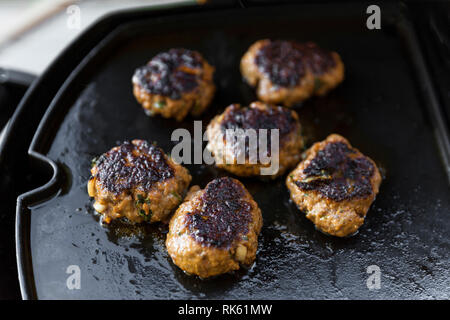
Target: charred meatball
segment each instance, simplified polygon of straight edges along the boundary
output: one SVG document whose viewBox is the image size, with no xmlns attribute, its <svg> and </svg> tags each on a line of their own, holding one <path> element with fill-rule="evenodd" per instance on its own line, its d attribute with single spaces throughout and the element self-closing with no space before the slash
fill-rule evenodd
<svg viewBox="0 0 450 320">
<path fill-rule="evenodd" d="M 166 52 L 159 53 L 144 66 L 137 69 L 132 79 L 134 94 L 137 100 L 143 107 L 149 115 L 160 114 L 166 118 L 174 118 L 179 121 L 183 119 L 189 112 L 194 116 L 200 115 L 208 106 L 213 98 L 215 90 L 215 86 L 213 82 L 213 77 L 214 69 L 198 52 L 185 49 L 172 49 Z"/>
<path fill-rule="evenodd" d="M 198 186 L 192 187 L 184 202 L 177 210 L 170 222 L 166 245 L 169 254 L 176 265 L 189 274 L 193 274 L 206 278 L 239 269 L 240 265 L 249 265 L 255 260 L 258 243 L 258 238 L 262 225 L 262 216 L 257 204 L 242 184 L 237 180 L 227 177 L 212 180 L 202 191 Z"/>
<path fill-rule="evenodd" d="M 334 88 L 344 80 L 344 65 L 338 53 L 324 50 L 311 41 L 304 44 L 299 44 L 300 49 L 305 57 L 304 60 L 308 69 L 310 70 L 314 77 L 314 87 L 313 94 L 320 96 L 324 95 Z"/>
<path fill-rule="evenodd" d="M 331 235 L 342 237 L 355 233 L 362 224 L 369 208 L 378 193 L 381 180 L 381 175 L 375 163 L 369 158 L 360 153 L 357 149 L 353 148 L 347 140 L 340 135 L 332 134 L 323 141 L 314 144 L 306 153 L 306 157 L 288 177 L 286 181 L 292 199 L 296 204 L 316 226 L 320 230 Z"/>
<path fill-rule="evenodd" d="M 209 141 L 207 148 L 215 157 L 216 166 L 224 169 L 238 176 L 257 176 L 261 175 L 261 169 L 269 167 L 271 164 L 264 164 L 259 157 L 259 150 L 257 146 L 252 147 L 248 141 L 226 135 L 226 130 L 240 130 L 252 129 L 256 130 L 258 142 L 261 137 L 258 129 L 267 129 L 267 135 L 266 139 L 267 143 L 266 151 L 268 156 L 272 157 L 272 161 L 277 157 L 279 162 L 279 168 L 277 172 L 270 175 L 273 179 L 282 174 L 289 168 L 297 164 L 300 159 L 303 146 L 303 139 L 301 135 L 301 128 L 297 113 L 292 110 L 259 102 L 252 102 L 249 107 L 242 107 L 238 104 L 234 104 L 227 107 L 223 113 L 215 117 L 208 126 L 206 133 Z M 277 154 L 271 154 L 271 129 L 279 129 L 279 148 Z M 243 155 L 245 162 L 239 160 L 239 155 Z M 249 157 L 250 152 L 254 152 L 253 160 Z"/>
<path fill-rule="evenodd" d="M 91 177 L 88 183 L 88 195 L 95 198 L 94 209 L 103 215 L 103 221 L 107 223 L 114 219 L 125 217 L 131 223 L 166 221 L 175 208 L 180 204 L 191 180 L 191 176 L 186 168 L 173 162 L 171 158 L 167 157 L 161 149 L 143 140 L 126 141 L 121 145 L 113 148 L 94 161 L 91 170 Z"/>
<path fill-rule="evenodd" d="M 241 61 L 241 72 L 244 78 L 252 86 L 257 87 L 257 95 L 261 101 L 290 106 L 305 100 L 314 94 L 323 95 L 343 81 L 344 75 L 344 67 L 339 55 L 335 52 L 329 52 L 320 48 L 315 44 L 311 42 L 304 44 L 293 41 L 273 41 L 265 39 L 255 42 L 244 55 Z"/>
</svg>

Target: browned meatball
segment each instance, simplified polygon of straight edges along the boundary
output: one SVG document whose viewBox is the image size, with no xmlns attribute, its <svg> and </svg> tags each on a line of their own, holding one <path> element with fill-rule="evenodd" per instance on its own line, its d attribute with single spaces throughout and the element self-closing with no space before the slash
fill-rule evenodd
<svg viewBox="0 0 450 320">
<path fill-rule="evenodd" d="M 323 95 L 343 81 L 344 75 L 344 67 L 339 55 L 335 52 L 329 52 L 320 48 L 315 44 L 310 42 L 305 44 L 298 43 L 294 41 L 273 41 L 265 39 L 255 42 L 244 55 L 241 61 L 241 73 L 248 83 L 257 88 L 257 94 L 260 100 L 265 102 L 290 106 L 305 100 L 314 94 Z"/>
<path fill-rule="evenodd" d="M 286 181 L 292 199 L 297 205 L 316 226 L 320 230 L 331 235 L 342 237 L 355 233 L 362 224 L 369 208 L 378 193 L 381 180 L 381 175 L 375 163 L 369 158 L 360 153 L 357 149 L 353 148 L 347 140 L 340 135 L 332 134 L 326 140 L 314 144 L 306 153 L 306 157 L 288 177 Z"/>
<path fill-rule="evenodd" d="M 212 100 L 215 92 L 215 86 L 213 82 L 213 77 L 214 69 L 198 52 L 185 49 L 172 49 L 168 51 L 160 53 L 150 60 L 147 65 L 137 69 L 132 79 L 134 94 L 137 100 L 143 107 L 146 111 L 148 115 L 160 114 L 166 118 L 174 118 L 179 121 L 185 118 L 189 112 L 194 116 L 200 115 L 208 106 Z"/>
<path fill-rule="evenodd" d="M 307 67 L 312 73 L 314 77 L 314 89 L 313 94 L 320 96 L 324 95 L 334 88 L 344 80 L 344 66 L 338 53 L 324 50 L 312 42 L 307 42 L 307 43 L 299 45 L 302 52 L 304 54 Z"/>
<path fill-rule="evenodd" d="M 192 187 L 184 202 L 178 209 L 170 221 L 169 232 L 167 236 L 166 245 L 169 254 L 176 265 L 189 274 L 193 274 L 205 278 L 225 273 L 239 269 L 240 265 L 249 265 L 255 260 L 258 243 L 258 238 L 262 225 L 262 216 L 257 204 L 242 184 L 237 180 L 227 177 L 212 180 L 202 191 L 198 186 Z"/>
<path fill-rule="evenodd" d="M 94 161 L 91 171 L 91 177 L 88 183 L 88 195 L 95 198 L 94 209 L 103 215 L 103 221 L 107 223 L 114 219 L 125 217 L 131 223 L 166 221 L 175 208 L 180 204 L 191 180 L 191 176 L 186 168 L 173 162 L 171 158 L 167 157 L 161 149 L 143 140 L 126 141 L 121 145 L 113 148 Z"/>
<path fill-rule="evenodd" d="M 261 175 L 261 169 L 269 167 L 271 164 L 262 164 L 258 156 L 257 163 L 251 163 L 249 156 L 250 147 L 248 142 L 243 146 L 236 138 L 231 141 L 227 141 L 226 130 L 231 129 L 235 130 L 240 129 L 265 129 L 269 130 L 274 129 L 279 129 L 279 149 L 278 153 L 279 171 L 269 176 L 273 178 L 283 174 L 287 169 L 297 164 L 300 159 L 303 146 L 303 139 L 301 135 L 301 128 L 297 113 L 292 110 L 259 102 L 252 102 L 249 107 L 242 107 L 238 104 L 234 104 L 227 107 L 223 113 L 215 117 L 210 123 L 207 128 L 208 143 L 207 147 L 215 157 L 217 166 L 239 176 L 257 176 Z M 271 155 L 271 143 L 270 132 L 268 132 L 267 141 L 267 154 L 273 157 L 278 155 Z M 245 154 L 245 163 L 237 164 L 238 156 L 243 153 Z M 252 149 L 255 152 L 260 151 Z"/>
</svg>

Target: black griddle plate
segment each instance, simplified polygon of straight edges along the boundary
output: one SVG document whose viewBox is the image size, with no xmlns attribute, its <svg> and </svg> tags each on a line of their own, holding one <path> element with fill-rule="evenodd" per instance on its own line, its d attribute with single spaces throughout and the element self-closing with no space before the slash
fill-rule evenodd
<svg viewBox="0 0 450 320">
<path fill-rule="evenodd" d="M 193 11 L 124 23 L 112 32 L 85 58 L 59 91 L 42 122 L 31 147 L 32 156 L 53 165 L 56 171 L 51 181 L 40 189 L 20 198 L 18 207 L 17 242 L 22 292 L 25 298 L 56 299 L 212 299 L 232 298 L 255 299 L 355 299 L 449 298 L 449 258 L 450 206 L 448 179 L 428 114 L 428 101 L 412 64 L 421 56 L 411 50 L 411 38 L 404 33 L 411 32 L 397 6 L 383 7 L 383 30 L 369 31 L 365 26 L 365 6 L 352 3 L 348 5 L 292 6 Z M 172 263 L 164 247 L 166 225 L 142 226 L 131 229 L 120 225 L 105 228 L 99 224 L 86 191 L 91 159 L 126 139 L 141 138 L 157 142 L 167 152 L 176 144 L 170 141 L 171 132 L 179 126 L 193 131 L 193 118 L 188 118 L 182 123 L 157 117 L 148 118 L 132 96 L 131 77 L 135 69 L 160 51 L 176 46 L 199 50 L 216 69 L 217 95 L 208 112 L 201 118 L 204 128 L 213 116 L 233 102 L 248 103 L 255 99 L 252 89 L 242 82 L 239 70 L 239 60 L 250 44 L 261 38 L 309 40 L 340 53 L 346 66 L 346 81 L 327 97 L 309 100 L 297 110 L 310 144 L 334 132 L 347 137 L 352 144 L 377 162 L 385 175 L 379 194 L 358 234 L 344 239 L 327 236 L 315 230 L 313 225 L 290 201 L 283 177 L 271 182 L 262 182 L 256 179 L 241 179 L 262 209 L 264 221 L 256 263 L 249 269 L 205 281 L 186 275 Z M 211 179 L 227 174 L 210 166 L 188 165 L 194 183 L 204 187 Z M 369 290 L 366 285 L 367 269 L 372 264 L 381 268 L 381 290 Z M 81 268 L 81 290 L 68 290 L 66 268 L 75 264 Z"/>
</svg>

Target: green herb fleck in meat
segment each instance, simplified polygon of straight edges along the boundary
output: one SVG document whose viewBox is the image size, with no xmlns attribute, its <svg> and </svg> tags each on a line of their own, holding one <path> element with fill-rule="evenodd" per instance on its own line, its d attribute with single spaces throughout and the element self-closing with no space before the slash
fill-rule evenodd
<svg viewBox="0 0 450 320">
<path fill-rule="evenodd" d="M 164 108 L 166 104 L 164 103 L 166 102 L 161 101 L 157 101 L 153 103 L 153 106 L 158 109 L 160 109 Z"/>
<path fill-rule="evenodd" d="M 97 163 L 99 159 L 98 157 L 94 157 L 91 161 L 91 167 L 94 167 Z"/>
<path fill-rule="evenodd" d="M 182 200 L 181 196 L 176 192 L 171 192 L 171 194 L 175 197 L 181 202 Z"/>
<path fill-rule="evenodd" d="M 322 87 L 323 83 L 321 79 L 317 78 L 315 78 L 314 83 L 314 90 L 316 91 L 318 90 Z"/>
<path fill-rule="evenodd" d="M 151 214 L 151 210 L 148 215 L 146 214 L 145 210 L 141 209 L 139 210 L 139 214 L 144 220 L 145 221 L 150 221 L 152 213 Z"/>
</svg>

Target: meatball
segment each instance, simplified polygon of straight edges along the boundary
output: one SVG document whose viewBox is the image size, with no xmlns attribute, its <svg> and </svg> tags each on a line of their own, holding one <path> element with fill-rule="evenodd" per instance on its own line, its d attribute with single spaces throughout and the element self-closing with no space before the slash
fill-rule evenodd
<svg viewBox="0 0 450 320">
<path fill-rule="evenodd" d="M 343 81 L 344 75 L 344 67 L 339 55 L 335 52 L 329 52 L 320 48 L 315 44 L 311 42 L 304 44 L 293 41 L 272 41 L 267 39 L 258 41 L 250 47 L 241 60 L 241 72 L 245 80 L 252 86 L 257 87 L 257 95 L 259 99 L 265 102 L 290 106 L 303 101 L 314 95 L 323 95 Z"/>
<path fill-rule="evenodd" d="M 224 112 L 213 119 L 208 126 L 206 133 L 209 141 L 207 148 L 215 157 L 216 166 L 224 169 L 238 176 L 257 176 L 261 175 L 261 169 L 269 167 L 271 164 L 264 164 L 259 157 L 259 149 L 250 148 L 250 143 L 236 137 L 227 137 L 226 130 L 255 129 L 257 133 L 258 142 L 260 138 L 259 129 L 267 129 L 267 156 L 272 156 L 272 162 L 274 157 L 278 157 L 279 168 L 278 171 L 268 176 L 274 178 L 283 174 L 288 168 L 297 164 L 300 159 L 303 146 L 303 139 L 301 135 L 301 128 L 298 117 L 297 112 L 279 106 L 275 106 L 259 102 L 252 102 L 249 107 L 242 107 L 238 104 L 233 104 L 226 108 Z M 277 154 L 271 154 L 271 143 L 270 130 L 279 128 L 279 149 Z M 240 154 L 244 156 L 245 160 L 238 163 Z M 250 156 L 250 151 L 256 154 L 252 162 Z"/>
<path fill-rule="evenodd" d="M 166 243 L 167 250 L 174 263 L 187 273 L 197 275 L 202 278 L 214 276 L 239 269 L 241 265 L 249 265 L 255 260 L 258 243 L 258 238 L 262 225 L 262 216 L 257 204 L 249 193 L 239 181 L 228 177 L 214 179 L 201 191 L 198 186 L 192 187 L 184 202 L 177 210 L 170 222 Z"/>
<path fill-rule="evenodd" d="M 161 149 L 143 140 L 126 141 L 121 145 L 113 148 L 92 162 L 91 177 L 88 183 L 88 195 L 95 198 L 94 209 L 102 215 L 104 223 L 109 223 L 114 219 L 125 217 L 129 222 L 136 223 L 144 222 L 168 221 L 169 216 L 180 203 L 191 181 L 191 177 L 187 169 L 173 162 L 171 158 L 167 157 Z"/>
<path fill-rule="evenodd" d="M 334 88 L 344 80 L 344 65 L 338 53 L 324 50 L 311 41 L 304 44 L 300 44 L 300 49 L 304 55 L 307 67 L 312 73 L 314 77 L 314 87 L 313 94 L 320 96 L 324 95 Z"/>
<path fill-rule="evenodd" d="M 160 53 L 150 60 L 146 65 L 141 67 L 136 70 L 132 79 L 133 87 L 133 92 L 137 100 L 143 107 L 148 115 L 159 114 L 166 118 L 175 118 L 178 122 L 185 118 L 189 112 L 194 116 L 200 115 L 208 106 L 212 100 L 215 92 L 215 86 L 213 82 L 213 77 L 214 69 L 198 52 L 185 49 L 172 49 L 168 51 Z"/>
<path fill-rule="evenodd" d="M 340 135 L 332 134 L 323 141 L 316 143 L 306 151 L 306 157 L 288 177 L 286 183 L 290 192 L 291 198 L 301 211 L 306 212 L 306 217 L 312 221 L 319 230 L 334 236 L 343 237 L 355 233 L 362 224 L 369 208 L 378 193 L 381 180 L 381 175 L 375 163 L 350 145 L 348 141 Z"/>
</svg>

